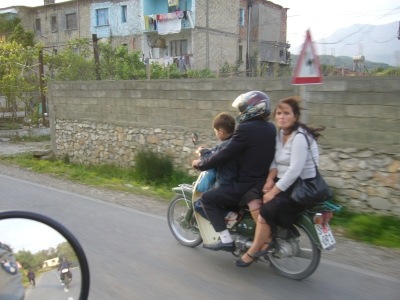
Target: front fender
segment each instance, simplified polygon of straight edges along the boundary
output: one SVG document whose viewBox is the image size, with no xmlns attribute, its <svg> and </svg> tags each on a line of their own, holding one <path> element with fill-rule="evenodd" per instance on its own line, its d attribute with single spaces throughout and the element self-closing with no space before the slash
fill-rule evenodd
<svg viewBox="0 0 400 300">
<path fill-rule="evenodd" d="M 181 195 L 186 199 L 191 201 L 193 194 L 193 186 L 188 184 L 180 184 L 179 186 L 172 188 L 172 192 L 173 190 L 177 195 Z"/>
</svg>

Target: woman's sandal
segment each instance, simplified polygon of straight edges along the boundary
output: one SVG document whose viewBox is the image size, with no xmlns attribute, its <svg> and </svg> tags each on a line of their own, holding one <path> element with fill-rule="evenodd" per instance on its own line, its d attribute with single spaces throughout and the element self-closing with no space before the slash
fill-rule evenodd
<svg viewBox="0 0 400 300">
<path fill-rule="evenodd" d="M 256 258 L 252 255 L 246 252 L 245 254 L 251 258 L 252 260 L 249 262 L 247 262 L 243 261 L 240 257 L 239 259 L 235 261 L 235 265 L 238 267 L 249 267 L 253 262 L 257 260 L 257 258 Z"/>
<path fill-rule="evenodd" d="M 270 242 L 266 242 L 267 248 L 254 253 L 252 256 L 254 257 L 252 258 L 256 258 L 256 259 L 264 256 L 271 252 L 271 248 L 274 246 L 274 242 L 272 241 Z"/>
</svg>

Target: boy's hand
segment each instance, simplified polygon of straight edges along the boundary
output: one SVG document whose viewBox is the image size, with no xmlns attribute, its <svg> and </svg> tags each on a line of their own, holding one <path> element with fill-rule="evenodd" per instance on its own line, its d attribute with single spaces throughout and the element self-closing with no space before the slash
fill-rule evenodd
<svg viewBox="0 0 400 300">
<path fill-rule="evenodd" d="M 202 146 L 201 146 L 196 150 L 196 154 L 198 154 L 199 158 L 202 154 L 202 152 L 204 149 L 208 149 L 206 147 Z"/>
<path fill-rule="evenodd" d="M 192 167 L 196 169 L 198 169 L 198 166 L 200 162 L 200 160 L 193 160 L 192 163 Z"/>
</svg>

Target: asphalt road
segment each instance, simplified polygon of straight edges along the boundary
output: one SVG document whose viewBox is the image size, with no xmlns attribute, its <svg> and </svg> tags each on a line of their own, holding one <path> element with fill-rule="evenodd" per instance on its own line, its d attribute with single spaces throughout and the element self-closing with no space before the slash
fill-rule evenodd
<svg viewBox="0 0 400 300">
<path fill-rule="evenodd" d="M 146 213 L 141 210 L 123 206 L 115 199 L 114 203 L 102 201 L 101 191 L 97 195 L 94 191 L 91 196 L 71 192 L 71 188 L 54 188 L 45 183 L 36 183 L 33 175 L 25 180 L 0 173 L 0 210 L 27 210 L 47 215 L 65 225 L 78 238 L 86 252 L 91 273 L 91 289 L 89 299 L 191 299 L 304 299 L 311 300 L 327 299 L 398 300 L 400 292 L 400 277 L 392 276 L 324 259 L 315 273 L 307 279 L 300 282 L 286 279 L 274 274 L 268 266 L 261 263 L 257 263 L 248 268 L 240 269 L 233 264 L 234 257 L 229 253 L 214 252 L 198 247 L 194 249 L 181 246 L 170 234 L 167 224 L 165 214 Z M 133 201 L 143 200 L 140 196 L 129 195 Z"/>
<path fill-rule="evenodd" d="M 72 269 L 73 279 L 68 290 L 67 290 L 61 282 L 59 277 L 59 273 L 55 270 L 50 271 L 42 274 L 37 278 L 35 287 L 29 286 L 26 290 L 25 296 L 25 300 L 40 300 L 47 299 L 58 300 L 79 299 L 80 287 L 80 274 L 79 269 Z"/>
</svg>

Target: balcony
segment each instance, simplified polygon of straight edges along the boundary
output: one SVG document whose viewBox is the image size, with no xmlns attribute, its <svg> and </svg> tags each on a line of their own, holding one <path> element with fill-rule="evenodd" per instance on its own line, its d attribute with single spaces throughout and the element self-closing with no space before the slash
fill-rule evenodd
<svg viewBox="0 0 400 300">
<path fill-rule="evenodd" d="M 184 29 L 194 29 L 193 19 L 190 11 L 178 11 L 174 12 L 161 14 L 147 15 L 144 16 L 144 26 L 143 33 L 157 33 L 160 35 L 172 34 L 177 33 Z"/>
</svg>

